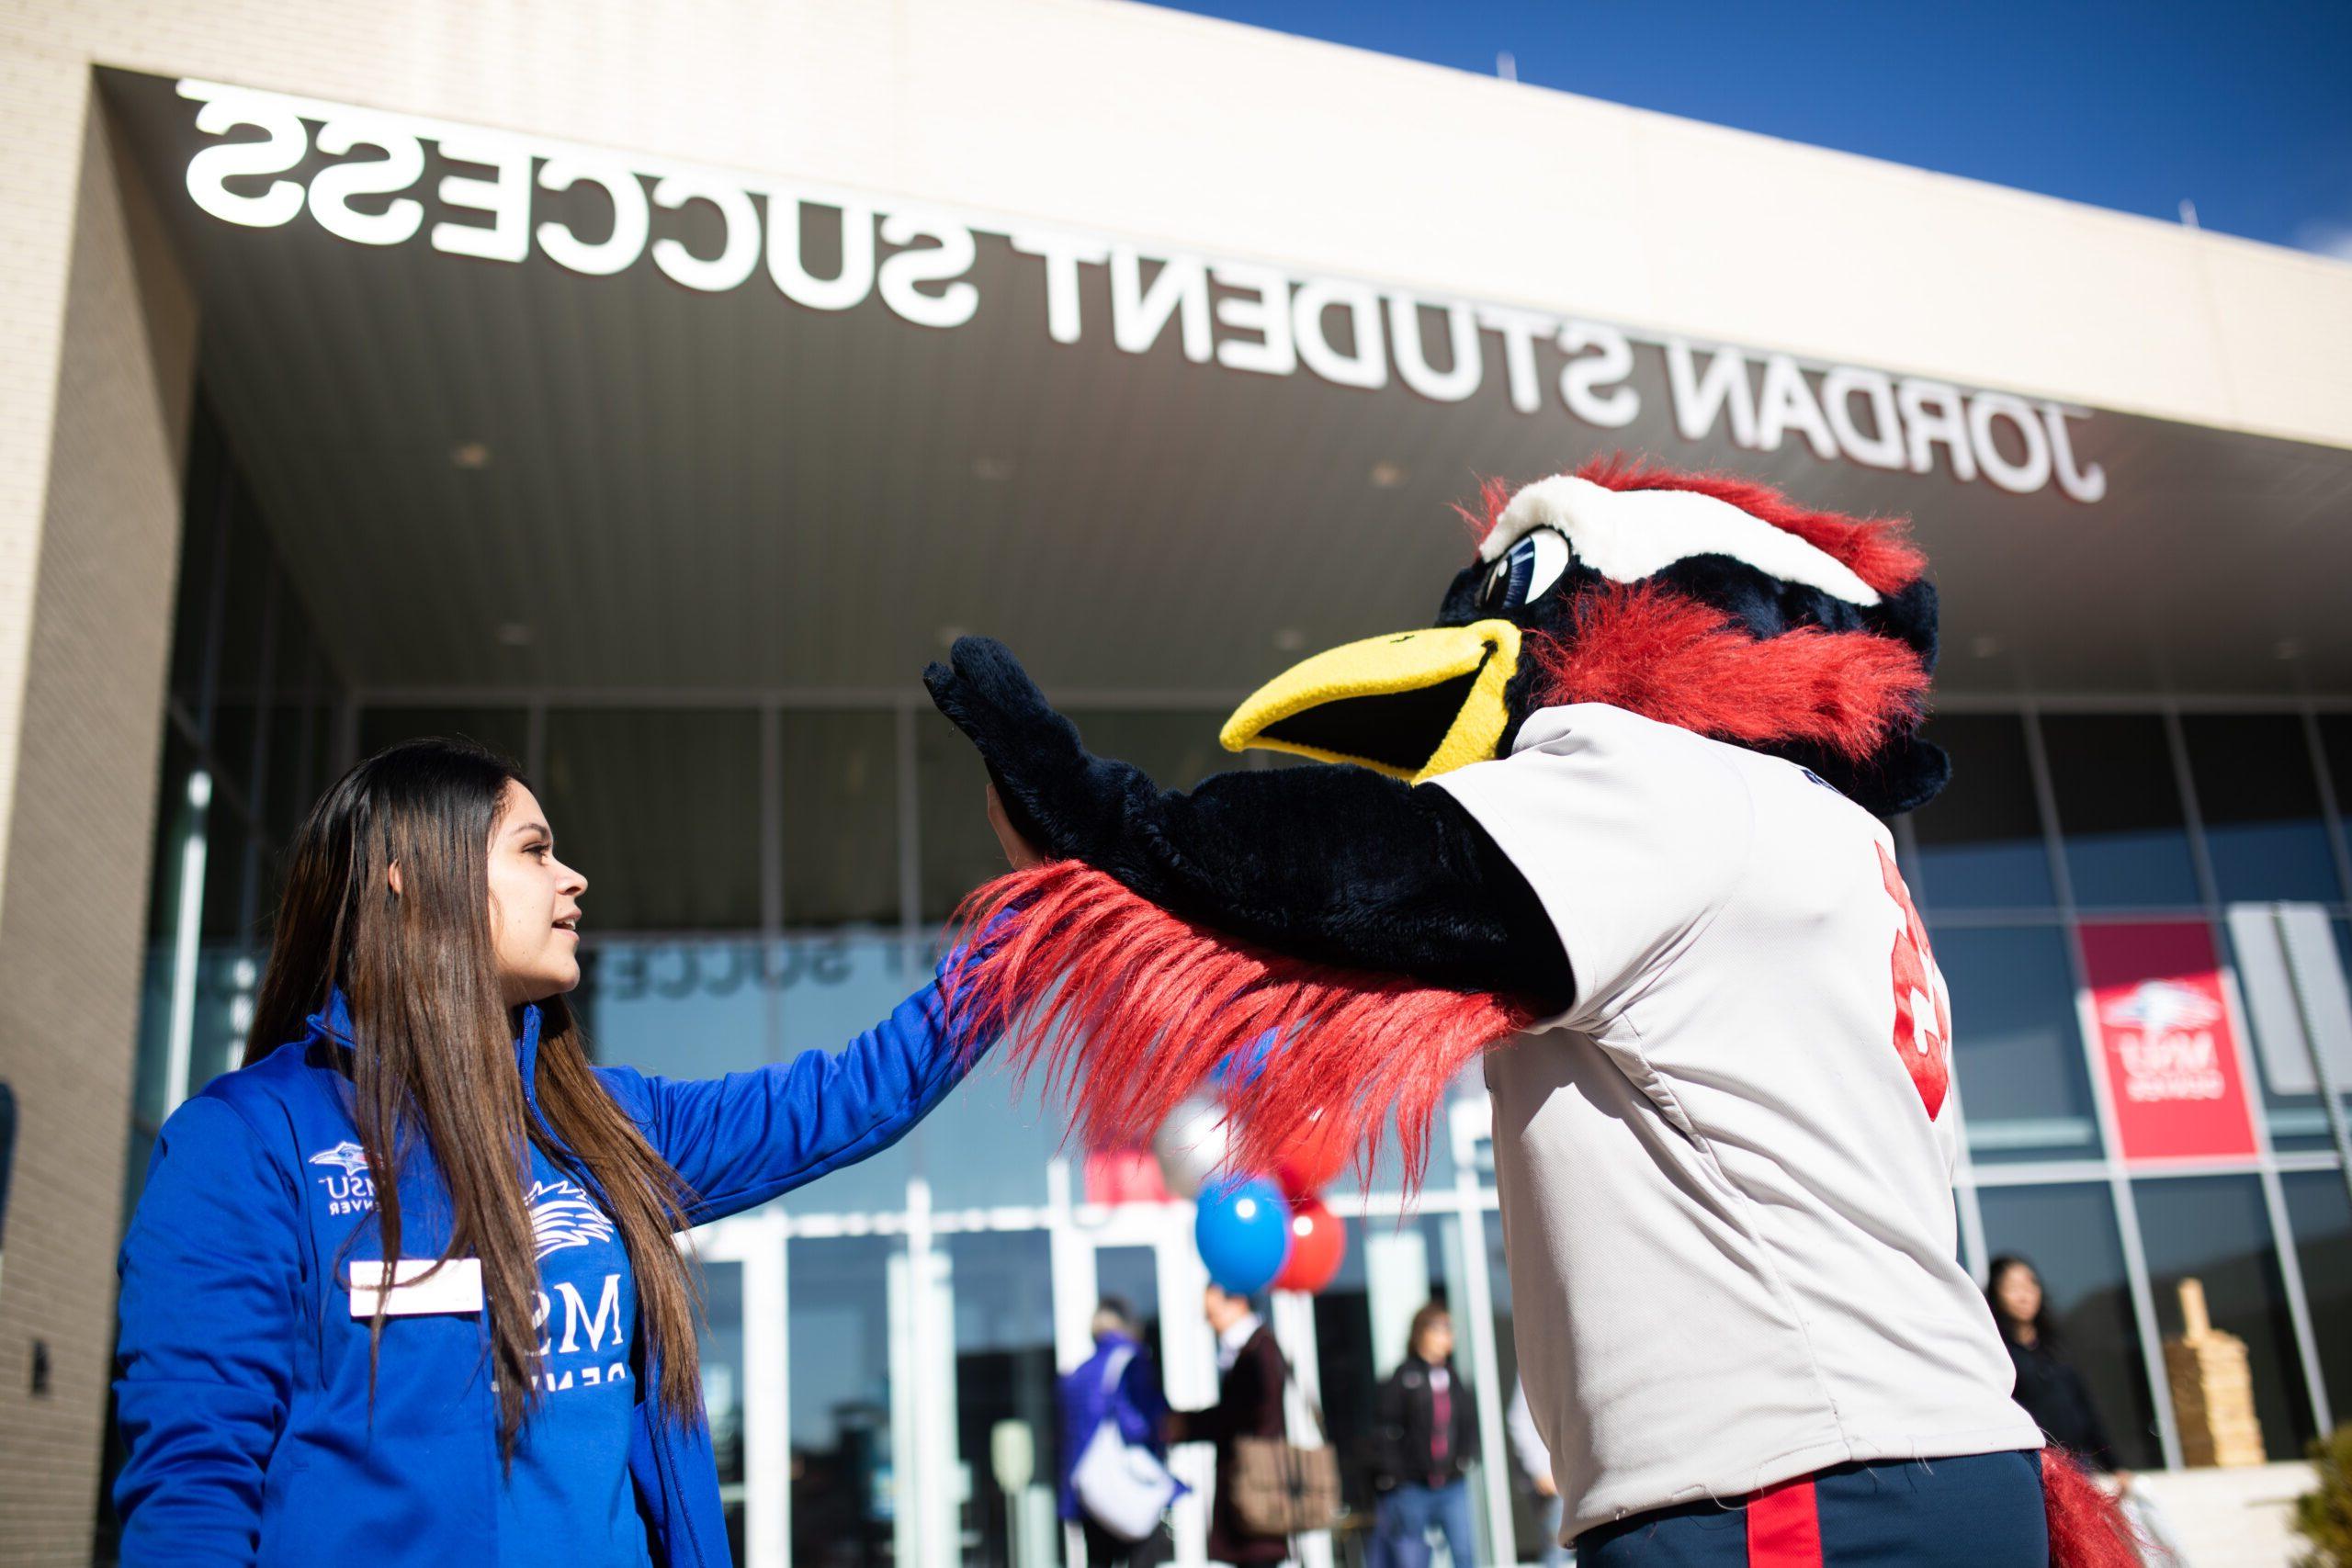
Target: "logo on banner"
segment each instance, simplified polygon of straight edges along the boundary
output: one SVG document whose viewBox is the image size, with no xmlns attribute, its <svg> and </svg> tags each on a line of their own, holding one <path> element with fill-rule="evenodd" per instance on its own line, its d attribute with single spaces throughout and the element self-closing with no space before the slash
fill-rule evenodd
<svg viewBox="0 0 2352 1568">
<path fill-rule="evenodd" d="M 2121 1156 L 2133 1162 L 2250 1156 L 2256 1151 L 2249 1100 L 2239 1065 L 2239 1042 L 2226 1000 L 2225 979 L 2210 924 L 2195 920 L 2090 924 L 2079 933 L 2089 994 L 2084 1014 L 2096 1035 Z"/>
<path fill-rule="evenodd" d="M 2222 1069 L 2217 1030 L 2225 1014 L 2217 1000 L 2190 987 L 2169 980 L 2148 980 L 2101 1003 L 2100 1021 L 2123 1067 L 2120 1093 L 2131 1101 L 2218 1100 L 2225 1096 L 2229 1084 Z"/>
</svg>

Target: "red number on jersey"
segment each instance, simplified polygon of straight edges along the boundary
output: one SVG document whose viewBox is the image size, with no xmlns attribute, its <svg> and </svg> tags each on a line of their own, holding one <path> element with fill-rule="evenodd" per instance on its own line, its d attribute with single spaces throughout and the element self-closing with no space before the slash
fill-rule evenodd
<svg viewBox="0 0 2352 1568">
<path fill-rule="evenodd" d="M 1894 861 L 1883 845 L 1875 845 L 1881 863 L 1883 886 L 1903 916 L 1890 955 L 1894 1009 L 1893 1043 L 1910 1076 L 1931 1121 L 1938 1115 L 1949 1089 L 1951 1023 L 1947 993 L 1936 965 L 1926 931 Z"/>
</svg>

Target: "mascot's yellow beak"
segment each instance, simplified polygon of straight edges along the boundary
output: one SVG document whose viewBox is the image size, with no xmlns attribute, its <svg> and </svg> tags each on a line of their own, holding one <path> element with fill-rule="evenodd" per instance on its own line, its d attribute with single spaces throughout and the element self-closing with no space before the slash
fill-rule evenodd
<svg viewBox="0 0 2352 1568">
<path fill-rule="evenodd" d="M 1357 641 L 1311 657 L 1257 691 L 1226 721 L 1219 740 L 1235 752 L 1251 746 L 1285 751 L 1325 761 L 1355 763 L 1415 784 L 1474 761 L 1491 759 L 1509 722 L 1504 693 L 1519 664 L 1521 628 L 1509 621 L 1488 618 L 1465 626 L 1431 628 Z"/>
</svg>

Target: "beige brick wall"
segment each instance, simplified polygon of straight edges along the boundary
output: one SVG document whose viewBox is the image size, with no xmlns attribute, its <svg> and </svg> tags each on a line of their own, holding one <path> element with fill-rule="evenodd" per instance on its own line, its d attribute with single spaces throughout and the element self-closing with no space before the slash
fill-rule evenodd
<svg viewBox="0 0 2352 1568">
<path fill-rule="evenodd" d="M 102 117 L 85 117 L 76 196 L 36 576 L 21 626 L 21 733 L 6 819 L 9 896 L 0 907 L 0 1073 L 15 1089 L 20 1115 L 0 1303 L 0 1562 L 70 1563 L 88 1558 L 99 1457 L 140 961 L 189 386 L 194 365 L 195 301 L 162 247 L 153 209 L 118 160 Z M 34 1398 L 29 1371 L 38 1341 L 51 1361 L 51 1391 Z"/>
</svg>

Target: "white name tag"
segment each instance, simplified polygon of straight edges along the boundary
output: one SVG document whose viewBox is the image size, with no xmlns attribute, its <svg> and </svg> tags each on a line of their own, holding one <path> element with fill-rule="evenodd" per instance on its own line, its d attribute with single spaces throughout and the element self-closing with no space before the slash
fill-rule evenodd
<svg viewBox="0 0 2352 1568">
<path fill-rule="evenodd" d="M 388 1316 L 481 1312 L 485 1302 L 480 1258 L 453 1258 L 437 1265 L 435 1259 L 402 1258 L 386 1265 L 371 1260 L 351 1264 L 350 1313 L 356 1318 L 373 1318 L 380 1300 Z"/>
</svg>

